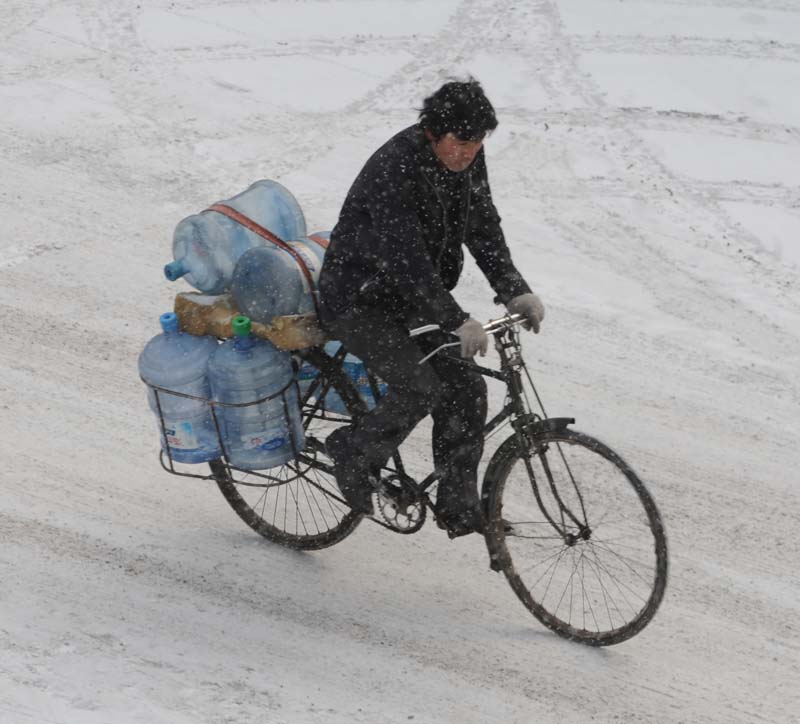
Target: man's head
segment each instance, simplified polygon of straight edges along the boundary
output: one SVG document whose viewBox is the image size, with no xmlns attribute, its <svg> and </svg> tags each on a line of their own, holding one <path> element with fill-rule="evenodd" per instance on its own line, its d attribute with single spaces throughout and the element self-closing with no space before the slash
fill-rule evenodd
<svg viewBox="0 0 800 724">
<path fill-rule="evenodd" d="M 464 82 L 448 82 L 425 100 L 419 116 L 419 123 L 430 141 L 435 154 L 449 170 L 459 172 L 469 167 L 482 146 L 483 140 L 487 133 L 495 129 L 498 123 L 492 106 L 479 83 L 474 79 Z"/>
</svg>

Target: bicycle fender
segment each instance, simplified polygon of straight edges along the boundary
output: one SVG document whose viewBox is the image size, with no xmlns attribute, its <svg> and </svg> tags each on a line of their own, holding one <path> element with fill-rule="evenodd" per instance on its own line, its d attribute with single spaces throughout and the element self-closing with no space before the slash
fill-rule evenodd
<svg viewBox="0 0 800 724">
<path fill-rule="evenodd" d="M 521 427 L 531 434 L 537 434 L 543 432 L 560 431 L 575 423 L 575 419 L 563 417 L 538 419 L 534 420 L 530 416 L 526 416 L 513 425 L 518 429 Z"/>
<path fill-rule="evenodd" d="M 538 434 L 549 432 L 565 430 L 568 426 L 575 423 L 575 418 L 549 418 L 533 420 L 531 415 L 522 420 L 518 420 L 513 424 L 517 431 L 505 440 L 497 449 L 492 456 L 484 474 L 481 490 L 482 499 L 486 505 L 492 488 L 496 481 L 498 471 L 505 463 L 506 459 L 510 456 L 516 455 L 520 445 L 519 434 L 519 426 L 524 426 L 525 432 L 534 437 Z"/>
<path fill-rule="evenodd" d="M 558 431 L 566 429 L 570 425 L 575 423 L 575 418 L 558 417 L 560 418 L 547 418 L 534 422 L 531 428 L 533 432 Z"/>
</svg>

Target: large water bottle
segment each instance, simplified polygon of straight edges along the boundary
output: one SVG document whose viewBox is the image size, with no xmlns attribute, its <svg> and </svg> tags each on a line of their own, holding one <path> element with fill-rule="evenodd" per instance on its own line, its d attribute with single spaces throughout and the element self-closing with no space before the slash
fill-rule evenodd
<svg viewBox="0 0 800 724">
<path fill-rule="evenodd" d="M 304 436 L 296 387 L 293 383 L 293 375 L 290 353 L 278 351 L 274 345 L 251 334 L 249 317 L 239 316 L 233 319 L 234 337 L 219 346 L 209 361 L 208 372 L 213 396 L 216 401 L 235 404 L 250 403 L 268 397 L 272 398 L 262 402 L 236 407 L 218 406 L 218 414 L 221 418 L 225 451 L 231 464 L 244 469 L 253 470 L 270 468 L 289 462 L 304 446 Z"/>
<path fill-rule="evenodd" d="M 369 409 L 375 408 L 376 402 L 364 363 L 355 355 L 348 353 L 342 364 L 345 374 L 353 381 L 360 396 Z M 338 414 L 349 414 L 346 406 L 338 393 L 332 387 L 327 391 L 321 405 L 325 410 Z M 298 370 L 298 382 L 302 396 L 306 395 L 318 373 L 315 367 L 305 361 Z M 341 343 L 337 341 L 331 341 L 326 344 L 324 349 L 328 356 L 333 357 L 341 347 Z M 386 393 L 388 386 L 385 382 L 378 380 L 378 389 L 381 396 Z M 322 391 L 320 386 L 313 397 L 318 396 Z"/>
<path fill-rule="evenodd" d="M 216 211 L 209 210 L 187 217 L 178 224 L 173 237 L 173 261 L 165 266 L 164 273 L 171 282 L 183 277 L 195 288 L 207 294 L 221 294 L 229 289 L 236 262 L 249 249 L 269 243 L 264 238 L 232 219 Z M 284 240 L 303 237 L 306 232 L 304 216 L 296 199 L 285 187 L 271 180 L 262 180 L 256 182 L 243 192 L 221 203 L 229 206 Z"/>
<path fill-rule="evenodd" d="M 206 336 L 193 336 L 179 331 L 177 316 L 172 312 L 161 315 L 160 320 L 163 332 L 150 340 L 137 359 L 140 375 L 147 384 L 206 399 L 210 398 L 207 369 L 209 359 L 218 346 L 214 338 Z M 151 387 L 148 393 L 149 404 L 158 419 L 163 449 L 169 453 L 174 461 L 184 463 L 200 463 L 221 457 L 219 441 L 209 404 L 159 391 L 157 402 L 155 393 Z"/>
<path fill-rule="evenodd" d="M 315 306 L 312 294 L 313 289 L 295 257 L 288 251 L 277 246 L 268 245 L 247 250 L 237 262 L 232 278 L 231 291 L 238 310 L 260 324 L 270 324 L 275 317 L 314 312 Z M 325 248 L 317 241 L 307 238 L 287 242 L 292 249 L 302 259 L 309 271 L 316 287 L 324 258 Z"/>
</svg>

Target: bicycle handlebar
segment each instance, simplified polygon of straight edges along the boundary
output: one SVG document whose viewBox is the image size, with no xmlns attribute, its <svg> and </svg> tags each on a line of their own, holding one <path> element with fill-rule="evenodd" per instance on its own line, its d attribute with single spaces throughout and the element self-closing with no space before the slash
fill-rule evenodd
<svg viewBox="0 0 800 724">
<path fill-rule="evenodd" d="M 521 314 L 509 314 L 499 319 L 490 321 L 482 325 L 487 334 L 492 334 L 507 328 L 518 325 L 525 321 L 525 316 Z M 410 338 L 441 329 L 440 325 L 436 324 L 429 324 L 410 330 Z M 456 341 L 442 344 L 420 360 L 419 364 L 422 364 L 443 349 L 448 347 L 460 345 L 460 341 Z M 455 334 L 453 331 L 449 334 Z"/>
<path fill-rule="evenodd" d="M 504 327 L 510 327 L 521 323 L 525 321 L 524 315 L 520 314 L 509 314 L 496 320 L 492 320 L 482 325 L 484 330 L 488 333 L 492 333 L 498 331 Z M 436 324 L 429 324 L 410 330 L 410 338 L 441 329 L 440 325 Z M 455 334 L 453 331 L 449 334 Z"/>
</svg>

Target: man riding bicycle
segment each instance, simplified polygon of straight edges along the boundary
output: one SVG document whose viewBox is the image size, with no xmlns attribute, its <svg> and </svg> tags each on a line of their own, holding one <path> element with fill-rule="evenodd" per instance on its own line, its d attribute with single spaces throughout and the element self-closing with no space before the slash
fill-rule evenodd
<svg viewBox="0 0 800 724">
<path fill-rule="evenodd" d="M 372 515 L 373 472 L 381 468 L 418 423 L 428 414 L 433 415 L 433 463 L 445 470 L 437 489 L 436 517 L 453 537 L 484 529 L 477 487 L 477 469 L 482 453 L 487 408 L 484 378 L 457 359 L 487 353 L 488 338 L 480 323 L 463 310 L 451 295 L 463 267 L 463 245 L 469 250 L 497 295 L 495 301 L 506 305 L 510 313 L 522 313 L 536 333 L 544 316 L 544 307 L 513 264 L 491 196 L 482 144 L 486 135 L 497 127 L 495 112 L 478 81 L 448 82 L 424 101 L 418 123 L 398 133 L 372 155 L 352 185 L 332 234 L 319 281 L 321 321 L 325 329 L 389 385 L 387 394 L 352 426 L 338 428 L 325 443 L 335 465 L 336 483 L 352 509 Z M 460 339 L 460 351 L 449 348 L 420 364 L 424 356 L 448 340 L 449 332 Z M 408 330 L 426 324 L 438 324 L 443 331 L 410 339 Z"/>
</svg>

